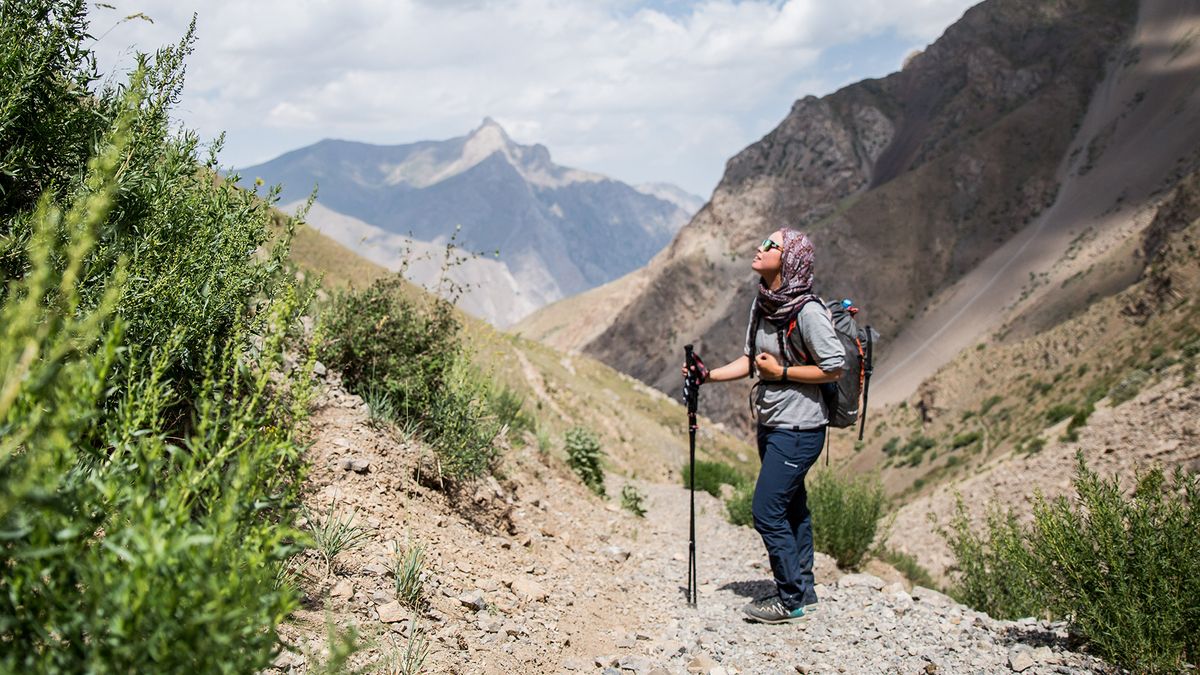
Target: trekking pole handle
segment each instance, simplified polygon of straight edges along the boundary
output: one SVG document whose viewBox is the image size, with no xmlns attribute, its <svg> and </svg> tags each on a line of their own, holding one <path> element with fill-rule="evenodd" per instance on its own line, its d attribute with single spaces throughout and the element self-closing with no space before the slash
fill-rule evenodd
<svg viewBox="0 0 1200 675">
<path fill-rule="evenodd" d="M 698 407 L 698 390 L 700 381 L 700 377 L 697 371 L 695 354 L 692 343 L 684 346 L 685 352 L 685 362 L 687 370 L 687 376 L 688 385 L 687 389 L 689 393 L 686 403 L 689 415 L 694 415 Z M 694 417 L 690 420 L 692 427 L 695 424 Z"/>
</svg>

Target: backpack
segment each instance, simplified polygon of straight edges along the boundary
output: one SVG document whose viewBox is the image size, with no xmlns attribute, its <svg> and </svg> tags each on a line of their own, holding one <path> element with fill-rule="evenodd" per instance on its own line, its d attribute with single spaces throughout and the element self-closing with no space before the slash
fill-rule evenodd
<svg viewBox="0 0 1200 675">
<path fill-rule="evenodd" d="M 873 369 L 873 347 L 879 336 L 870 326 L 860 328 L 854 318 L 859 310 L 849 299 L 825 302 L 836 334 L 843 346 L 845 353 L 845 363 L 839 380 L 819 385 L 826 404 L 830 427 L 839 428 L 852 427 L 857 421 L 860 425 L 858 439 L 862 440 L 865 429 L 869 382 Z M 802 335 L 795 331 L 802 305 L 789 322 L 785 332 L 779 334 L 780 352 L 784 357 L 784 366 L 793 366 L 791 355 L 797 355 L 795 361 L 798 366 L 815 362 L 803 340 Z M 757 336 L 757 325 L 752 329 Z"/>
</svg>

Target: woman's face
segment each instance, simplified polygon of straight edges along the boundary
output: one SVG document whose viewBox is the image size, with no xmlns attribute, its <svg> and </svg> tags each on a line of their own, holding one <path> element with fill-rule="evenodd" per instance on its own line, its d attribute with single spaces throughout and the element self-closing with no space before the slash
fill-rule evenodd
<svg viewBox="0 0 1200 675">
<path fill-rule="evenodd" d="M 782 249 L 783 237 L 781 231 L 775 231 L 768 238 L 756 251 L 751 266 L 753 270 L 763 276 L 777 275 L 782 267 Z"/>
</svg>

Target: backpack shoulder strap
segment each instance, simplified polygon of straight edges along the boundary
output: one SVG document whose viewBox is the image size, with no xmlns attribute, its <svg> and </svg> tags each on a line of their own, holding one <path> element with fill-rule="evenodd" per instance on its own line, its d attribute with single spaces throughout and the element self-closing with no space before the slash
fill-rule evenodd
<svg viewBox="0 0 1200 675">
<path fill-rule="evenodd" d="M 752 309 L 750 325 L 750 335 L 749 339 L 750 345 L 750 354 L 747 356 L 749 368 L 749 376 L 751 380 L 755 379 L 757 375 L 754 357 L 757 347 L 757 336 L 758 328 L 761 318 L 757 303 L 755 303 Z"/>
<path fill-rule="evenodd" d="M 784 344 L 790 345 L 798 345 L 799 349 L 794 350 L 798 356 L 798 363 L 803 365 L 815 363 L 815 359 L 813 359 L 801 332 L 794 341 L 793 334 L 796 330 L 801 320 L 801 313 L 805 306 L 812 302 L 818 302 L 824 305 L 823 301 L 814 296 L 799 306 L 794 312 L 788 324 L 786 331 L 781 337 L 781 349 Z"/>
</svg>

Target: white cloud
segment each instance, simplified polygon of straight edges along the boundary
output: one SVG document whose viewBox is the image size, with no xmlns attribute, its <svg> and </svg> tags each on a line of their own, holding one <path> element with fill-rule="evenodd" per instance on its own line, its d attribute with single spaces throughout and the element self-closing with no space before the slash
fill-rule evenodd
<svg viewBox="0 0 1200 675">
<path fill-rule="evenodd" d="M 259 0 L 255 3 L 118 0 L 116 10 L 94 9 L 93 34 L 101 34 L 120 17 L 141 11 L 155 20 L 122 22 L 97 43 L 102 65 L 129 64 L 127 45 L 146 51 L 178 40 L 194 10 L 198 17 L 198 43 L 188 66 L 188 84 L 177 116 L 207 137 L 228 130 L 224 163 L 244 166 L 328 136 L 391 143 L 462 135 L 487 114 L 497 118 L 518 141 L 546 143 L 558 161 L 635 182 L 665 179 L 706 195 L 719 177 L 727 158 L 769 130 L 801 95 L 826 92 L 849 77 L 877 76 L 885 73 L 818 69 L 820 58 L 831 47 L 860 44 L 868 52 L 880 35 L 918 47 L 937 37 L 973 0 L 786 0 L 710 0 L 694 3 L 657 3 L 670 11 L 661 11 L 631 0 L 390 1 L 386 0 Z M 903 53 L 891 57 L 896 68 Z"/>
</svg>

